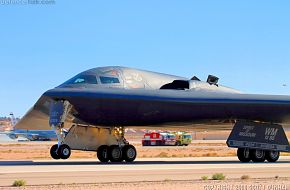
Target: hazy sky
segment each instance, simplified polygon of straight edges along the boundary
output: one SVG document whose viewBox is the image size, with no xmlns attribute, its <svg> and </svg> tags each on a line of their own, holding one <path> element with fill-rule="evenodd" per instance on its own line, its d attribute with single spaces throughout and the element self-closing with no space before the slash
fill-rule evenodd
<svg viewBox="0 0 290 190">
<path fill-rule="evenodd" d="M 1 87 L 0 96 L 0 116 L 6 116 L 12 111 L 17 116 L 21 116 L 33 105 L 43 92 L 58 85 L 74 75 L 84 70 L 98 66 L 119 65 L 132 67 L 190 77 L 196 75 L 205 80 L 208 74 L 214 74 L 221 78 L 220 83 L 249 93 L 290 94 L 290 1 L 256 0 L 226 1 L 218 0 L 184 0 L 180 1 L 160 0 L 128 1 L 124 0 L 108 1 L 87 0 L 81 1 L 55 0 L 55 5 L 32 5 L 23 0 L 27 4 L 17 5 L 9 4 L 8 0 L 0 0 L 0 70 Z"/>
</svg>

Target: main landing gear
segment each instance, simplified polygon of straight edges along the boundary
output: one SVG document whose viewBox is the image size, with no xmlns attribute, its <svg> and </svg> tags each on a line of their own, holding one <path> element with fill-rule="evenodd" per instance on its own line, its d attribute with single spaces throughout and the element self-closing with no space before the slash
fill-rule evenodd
<svg viewBox="0 0 290 190">
<path fill-rule="evenodd" d="M 50 150 L 51 157 L 54 159 L 68 159 L 71 154 L 71 149 L 74 149 L 88 151 L 97 151 L 97 157 L 101 162 L 105 163 L 110 161 L 113 162 L 132 162 L 136 159 L 137 153 L 136 148 L 128 143 L 124 137 L 124 127 L 117 127 L 99 130 L 94 130 L 94 136 L 90 136 L 84 135 L 86 133 L 80 133 L 85 136 L 78 135 L 81 144 L 78 144 L 79 147 L 72 143 L 73 141 L 69 137 L 74 136 L 79 133 L 74 134 L 69 133 L 76 130 L 70 130 L 66 135 L 63 130 L 62 125 L 56 127 L 52 126 L 56 133 L 58 138 L 58 144 L 53 145 Z M 92 141 L 96 143 L 88 144 L 91 142 L 93 142 L 88 139 L 101 137 L 107 140 L 100 140 Z M 96 149 L 92 148 L 94 147 L 99 147 Z"/>
<path fill-rule="evenodd" d="M 124 136 L 125 132 L 124 127 L 118 127 L 98 128 L 94 126 L 79 126 L 76 124 L 73 125 L 68 132 L 65 132 L 64 127 L 64 123 L 72 107 L 68 101 L 62 100 L 51 103 L 50 118 L 49 124 L 57 135 L 58 143 L 52 146 L 50 150 L 51 157 L 54 159 L 68 159 L 71 154 L 71 150 L 96 151 L 97 153 L 97 158 L 102 162 L 121 162 L 123 161 L 128 162 L 132 162 L 136 159 L 137 153 L 136 148 L 127 141 Z"/>
<path fill-rule="evenodd" d="M 98 148 L 97 153 L 97 158 L 102 162 L 109 162 L 107 161 L 116 162 L 121 162 L 123 161 L 128 162 L 132 162 L 136 159 L 137 153 L 136 148 L 132 145 L 130 145 L 124 137 L 124 127 L 113 127 L 115 128 L 111 129 L 111 133 L 114 137 L 116 140 L 118 145 L 109 145 L 111 146 L 106 145 L 102 145 Z"/>
<path fill-rule="evenodd" d="M 118 145 L 113 145 L 109 146 L 105 145 L 103 145 L 99 147 L 97 151 L 97 158 L 102 162 L 109 162 L 107 161 L 116 162 L 120 162 L 124 161 L 128 162 L 132 162 L 136 159 L 137 153 L 137 152 L 134 146 L 132 145 L 125 145 L 122 147 L 121 147 Z"/>
<path fill-rule="evenodd" d="M 237 153 L 237 155 L 240 161 L 246 163 L 246 162 L 250 162 L 251 160 L 256 163 L 266 162 L 265 161 L 267 160 L 269 162 L 274 162 L 278 161 L 278 160 L 280 156 L 280 152 L 278 151 L 271 151 L 254 149 L 244 148 L 238 148 Z"/>
</svg>

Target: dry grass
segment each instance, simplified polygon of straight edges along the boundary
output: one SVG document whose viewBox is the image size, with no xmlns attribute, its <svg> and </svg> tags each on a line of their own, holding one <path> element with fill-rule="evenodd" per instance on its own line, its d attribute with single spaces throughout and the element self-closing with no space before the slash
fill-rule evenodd
<svg viewBox="0 0 290 190">
<path fill-rule="evenodd" d="M 212 179 L 213 180 L 225 180 L 226 178 L 226 176 L 224 174 L 220 173 L 215 173 L 217 174 L 213 174 Z"/>
<path fill-rule="evenodd" d="M 157 157 L 164 158 L 168 158 L 169 157 L 168 153 L 164 152 L 161 152 L 161 153 L 157 155 Z"/>
<path fill-rule="evenodd" d="M 14 187 L 21 187 L 26 185 L 26 181 L 21 179 L 17 180 L 15 180 L 12 185 Z"/>
<path fill-rule="evenodd" d="M 242 177 L 241 175 L 241 180 L 248 180 L 252 178 L 248 175 L 243 175 Z"/>
</svg>

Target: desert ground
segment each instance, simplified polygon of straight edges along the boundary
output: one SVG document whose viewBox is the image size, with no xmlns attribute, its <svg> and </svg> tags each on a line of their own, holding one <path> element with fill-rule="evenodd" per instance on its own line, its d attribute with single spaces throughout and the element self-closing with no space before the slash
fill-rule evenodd
<svg viewBox="0 0 290 190">
<path fill-rule="evenodd" d="M 142 147 L 140 143 L 133 143 L 137 150 L 138 154 L 138 158 L 151 158 L 160 157 L 164 158 L 171 157 L 199 157 L 218 156 L 222 157 L 227 156 L 233 156 L 237 153 L 235 149 L 227 148 L 224 141 L 214 141 L 217 143 L 211 143 L 199 141 L 187 147 L 166 146 L 162 147 Z M 50 147 L 56 142 L 23 142 L 21 143 L 4 143 L 0 144 L 0 160 L 17 160 L 40 159 L 50 159 L 50 155 L 49 153 Z M 72 151 L 71 159 L 82 158 L 96 158 L 96 152 Z"/>
<path fill-rule="evenodd" d="M 166 180 L 162 181 L 142 182 L 116 183 L 110 183 L 88 184 L 74 184 L 66 185 L 62 184 L 56 185 L 36 186 L 14 187 L 0 187 L 1 190 L 25 190 L 29 189 L 34 190 L 51 190 L 55 189 L 62 190 L 120 190 L 124 189 L 129 190 L 158 190 L 162 189 L 171 190 L 181 189 L 186 190 L 251 190 L 285 190 L 290 189 L 290 179 L 287 178 L 283 179 L 256 179 L 240 180 L 214 181 L 203 181 L 199 180 L 185 181 L 176 181 Z"/>
<path fill-rule="evenodd" d="M 193 134 L 193 142 L 187 147 L 168 146 L 156 147 L 142 147 L 141 142 L 142 137 L 143 139 L 143 134 L 128 134 L 126 137 L 127 140 L 136 147 L 138 154 L 138 158 L 157 158 L 159 157 L 164 158 L 201 157 L 227 157 L 236 155 L 236 149 L 228 148 L 226 144 L 226 139 L 230 132 L 231 131 L 219 131 L 218 133 L 214 132 L 204 132 Z M 14 142 L 0 143 L 0 160 L 11 160 L 44 159 L 51 159 L 49 151 L 51 146 L 57 142 L 49 141 L 47 142 Z M 92 158 L 96 158 L 96 152 L 72 151 L 71 159 L 75 159 Z M 290 154 L 286 153 L 281 154 L 285 156 L 290 155 Z M 202 140 L 204 139 L 219 139 L 217 140 Z"/>
<path fill-rule="evenodd" d="M 267 190 L 290 189 L 290 173 L 287 169 L 289 164 L 288 157 L 276 165 L 269 166 L 266 162 L 264 165 L 257 164 L 241 165 L 236 158 L 236 149 L 232 149 L 227 147 L 225 139 L 229 132 L 222 132 L 220 140 L 214 133 L 208 132 L 197 134 L 194 138 L 195 140 L 187 147 L 166 146 L 162 147 L 142 147 L 141 144 L 142 135 L 129 135 L 126 137 L 137 149 L 139 162 L 128 171 L 124 170 L 127 166 L 119 166 L 113 180 L 106 176 L 106 169 L 110 176 L 110 172 L 115 170 L 113 165 L 98 165 L 93 169 L 96 159 L 96 152 L 73 151 L 70 159 L 72 163 L 70 164 L 59 162 L 54 165 L 48 162 L 51 160 L 49 152 L 50 147 L 57 142 L 0 142 L 0 170 L 5 170 L 7 161 L 30 161 L 36 160 L 36 164 L 25 166 L 26 164 L 19 166 L 25 168 L 49 168 L 68 168 L 67 173 L 62 176 L 64 179 L 72 177 L 67 183 L 62 181 L 55 183 L 37 184 L 37 174 L 46 176 L 50 176 L 50 180 L 55 181 L 49 172 L 44 174 L 48 169 L 40 169 L 30 174 L 26 172 L 22 173 L 17 171 L 5 174 L 5 172 L 0 175 L 0 189 L 37 189 L 41 190 L 54 189 L 103 189 L 110 190 L 125 189 L 129 190 L 150 189 L 184 189 L 223 190 L 256 189 Z M 81 165 L 77 167 L 84 168 L 84 179 L 98 176 L 95 172 L 90 173 L 92 169 L 97 172 L 104 170 L 99 180 L 94 183 L 84 181 L 83 183 L 73 182 L 78 175 L 74 176 L 77 172 L 70 172 L 70 168 L 74 166 L 74 164 Z M 201 179 L 204 173 L 210 176 L 216 172 L 228 173 L 227 179 L 222 181 L 204 180 Z M 35 183 L 28 182 L 26 186 L 22 187 L 12 187 L 12 183 L 14 179 L 22 179 L 26 174 L 28 179 L 36 179 Z M 116 182 L 121 171 L 126 175 L 134 177 L 140 181 L 127 180 Z M 168 159 L 169 163 L 156 164 L 154 161 L 160 159 Z M 221 160 L 208 162 L 200 161 L 190 162 L 195 159 Z M 147 173 L 148 180 L 142 181 L 142 172 Z M 186 159 L 180 163 L 174 161 L 170 163 L 173 159 Z M 8 171 L 12 168 L 18 167 L 18 165 L 8 165 Z M 146 171 L 147 167 L 152 167 L 153 171 Z M 165 171 L 158 173 L 157 167 Z M 245 180 L 240 178 L 244 175 L 248 175 Z M 9 183 L 1 183 L 1 178 Z M 136 170 L 139 166 L 146 169 Z M 289 156 L 290 154 L 283 153 L 282 156 Z M 230 159 L 225 163 L 223 159 Z M 89 162 L 82 164 L 82 160 Z M 216 139 L 214 140 L 201 140 L 203 139 Z M 176 168 L 172 171 L 169 167 Z M 143 162 L 144 159 L 151 160 Z M 188 177 L 187 172 L 191 172 Z M 59 177 L 63 174 L 58 173 Z M 42 180 L 46 181 L 45 176 Z M 256 171 L 255 167 L 259 168 Z M 11 177 L 8 181 L 9 176 Z"/>
</svg>

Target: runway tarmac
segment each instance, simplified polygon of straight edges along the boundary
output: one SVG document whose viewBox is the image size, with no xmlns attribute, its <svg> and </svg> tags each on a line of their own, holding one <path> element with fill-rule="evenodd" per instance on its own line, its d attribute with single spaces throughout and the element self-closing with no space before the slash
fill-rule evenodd
<svg viewBox="0 0 290 190">
<path fill-rule="evenodd" d="M 29 185 L 57 184 L 88 183 L 124 182 L 153 181 L 176 180 L 192 180 L 201 179 L 202 176 L 211 176 L 215 173 L 222 173 L 226 175 L 228 179 L 238 179 L 243 175 L 248 175 L 252 178 L 274 178 L 275 176 L 284 177 L 290 177 L 290 157 L 282 157 L 278 163 L 240 163 L 236 157 L 208 157 L 206 158 L 159 158 L 137 159 L 137 161 L 129 164 L 123 163 L 113 163 L 103 164 L 94 160 L 70 160 L 62 161 L 44 160 L 22 161 L 0 161 L 0 186 L 8 186 L 12 184 L 15 179 L 25 179 Z"/>
</svg>

